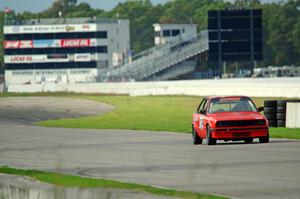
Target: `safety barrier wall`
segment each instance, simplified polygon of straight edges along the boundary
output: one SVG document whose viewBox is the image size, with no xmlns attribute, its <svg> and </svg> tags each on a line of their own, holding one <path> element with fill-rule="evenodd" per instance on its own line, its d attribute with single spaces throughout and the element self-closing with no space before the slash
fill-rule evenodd
<svg viewBox="0 0 300 199">
<path fill-rule="evenodd" d="M 286 112 L 286 127 L 291 128 L 300 128 L 300 103 L 287 103 Z"/>
<path fill-rule="evenodd" d="M 127 94 L 131 96 L 163 95 L 192 95 L 197 96 L 220 95 L 245 95 L 255 97 L 275 97 L 296 98 L 300 98 L 300 78 L 271 78 L 255 79 L 250 78 L 246 79 L 230 79 L 208 80 L 197 80 L 175 81 L 138 82 L 116 83 L 102 83 L 68 84 L 54 84 L 54 83 L 31 85 L 12 85 L 8 87 L 8 92 L 28 93 L 43 92 L 64 92 L 87 93 L 118 94 Z"/>
</svg>

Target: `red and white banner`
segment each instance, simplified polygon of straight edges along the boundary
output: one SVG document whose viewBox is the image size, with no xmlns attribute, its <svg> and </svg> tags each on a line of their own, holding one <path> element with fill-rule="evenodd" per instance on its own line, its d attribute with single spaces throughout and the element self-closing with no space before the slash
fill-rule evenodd
<svg viewBox="0 0 300 199">
<path fill-rule="evenodd" d="M 70 47 L 86 47 L 90 46 L 90 39 L 61 39 L 61 47 L 65 48 Z"/>
<path fill-rule="evenodd" d="M 97 46 L 97 42 L 98 43 L 96 38 L 89 38 L 87 39 L 56 39 L 36 40 L 18 40 L 4 41 L 4 48 L 7 49 L 29 48 L 50 48 L 61 47 L 65 48 L 74 47 L 82 47 Z"/>
<path fill-rule="evenodd" d="M 4 41 L 4 47 L 5 49 L 18 48 L 33 48 L 33 44 L 32 40 L 23 40 L 19 41 Z"/>
</svg>

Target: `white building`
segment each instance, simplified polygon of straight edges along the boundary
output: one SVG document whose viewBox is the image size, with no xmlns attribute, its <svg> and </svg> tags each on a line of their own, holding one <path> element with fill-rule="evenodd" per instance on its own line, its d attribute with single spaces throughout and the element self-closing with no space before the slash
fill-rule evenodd
<svg viewBox="0 0 300 199">
<path fill-rule="evenodd" d="M 195 24 L 153 24 L 154 30 L 155 35 L 154 40 L 155 45 L 159 45 L 164 44 L 177 40 L 184 39 L 182 40 L 194 38 L 197 36 L 197 25 Z"/>
<path fill-rule="evenodd" d="M 99 68 L 106 68 L 121 64 L 126 57 L 130 48 L 129 20 L 101 19 L 93 18 L 71 18 L 69 19 L 39 19 L 20 21 L 5 21 L 4 30 L 4 46 L 5 81 L 7 85 L 18 84 L 37 84 L 45 82 L 65 83 L 70 82 L 88 82 L 95 81 Z"/>
</svg>

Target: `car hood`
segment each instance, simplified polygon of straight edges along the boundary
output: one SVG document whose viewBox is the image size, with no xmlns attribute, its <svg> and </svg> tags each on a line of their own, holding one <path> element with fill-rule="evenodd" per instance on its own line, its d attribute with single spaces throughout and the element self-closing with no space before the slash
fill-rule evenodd
<svg viewBox="0 0 300 199">
<path fill-rule="evenodd" d="M 219 121 L 237 120 L 254 120 L 265 119 L 264 116 L 263 116 L 257 112 L 218 112 L 220 113 L 215 113 L 210 115 L 214 120 Z"/>
</svg>

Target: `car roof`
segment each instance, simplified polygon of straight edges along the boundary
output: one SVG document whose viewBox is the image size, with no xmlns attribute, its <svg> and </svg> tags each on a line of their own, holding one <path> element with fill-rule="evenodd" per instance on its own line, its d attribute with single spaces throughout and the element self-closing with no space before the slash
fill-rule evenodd
<svg viewBox="0 0 300 199">
<path fill-rule="evenodd" d="M 235 95 L 237 96 L 231 95 L 233 96 L 207 96 L 206 99 L 210 99 L 221 98 L 249 98 L 251 97 L 245 96 L 241 96 Z"/>
</svg>

